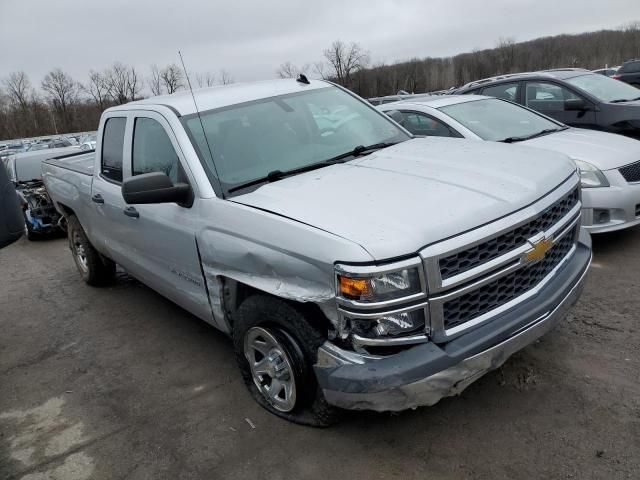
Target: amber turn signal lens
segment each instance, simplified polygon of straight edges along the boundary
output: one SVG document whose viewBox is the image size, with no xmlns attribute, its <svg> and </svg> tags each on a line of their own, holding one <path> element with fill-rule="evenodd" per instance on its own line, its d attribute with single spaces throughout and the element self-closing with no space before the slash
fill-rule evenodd
<svg viewBox="0 0 640 480">
<path fill-rule="evenodd" d="M 359 299 L 363 297 L 368 297 L 372 295 L 371 287 L 369 279 L 363 279 L 351 278 L 338 275 L 339 290 L 341 295 L 348 298 Z"/>
</svg>

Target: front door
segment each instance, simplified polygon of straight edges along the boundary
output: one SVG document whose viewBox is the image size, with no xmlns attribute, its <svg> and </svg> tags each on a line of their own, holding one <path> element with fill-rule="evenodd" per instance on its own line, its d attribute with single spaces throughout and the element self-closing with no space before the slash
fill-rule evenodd
<svg viewBox="0 0 640 480">
<path fill-rule="evenodd" d="M 175 203 L 140 205 L 126 205 L 120 213 L 126 232 L 127 244 L 136 264 L 136 274 L 143 282 L 201 318 L 211 322 L 211 311 L 204 279 L 202 273 L 196 241 L 196 232 L 199 227 L 198 203 L 197 192 L 193 192 L 195 201 L 190 205 L 179 205 Z M 130 126 L 131 143 L 130 154 L 124 161 L 129 164 L 128 175 L 132 176 L 153 172 L 162 172 L 168 175 L 173 182 L 189 183 L 193 190 L 195 183 L 189 179 L 181 149 L 169 124 L 163 116 L 154 112 L 134 113 Z"/>
<path fill-rule="evenodd" d="M 583 128 L 597 128 L 596 119 L 596 114 L 594 106 L 589 100 L 579 95 L 565 86 L 551 82 L 537 81 L 526 82 L 526 87 L 524 93 L 524 102 L 526 106 L 568 125 Z M 585 106 L 585 110 L 572 110 L 567 108 L 567 100 L 582 100 Z"/>
</svg>

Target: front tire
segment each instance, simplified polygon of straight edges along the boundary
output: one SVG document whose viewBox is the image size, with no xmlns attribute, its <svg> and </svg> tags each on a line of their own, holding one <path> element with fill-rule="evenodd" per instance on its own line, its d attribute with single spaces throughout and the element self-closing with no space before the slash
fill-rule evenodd
<svg viewBox="0 0 640 480">
<path fill-rule="evenodd" d="M 274 297 L 260 294 L 247 298 L 240 306 L 235 317 L 234 328 L 234 343 L 236 359 L 246 385 L 252 396 L 260 405 L 271 413 L 295 423 L 318 427 L 327 427 L 337 420 L 338 410 L 328 405 L 317 383 L 312 367 L 316 360 L 318 347 L 324 342 L 324 337 L 308 320 L 297 306 Z"/>
<path fill-rule="evenodd" d="M 111 260 L 100 255 L 89 241 L 79 221 L 75 215 L 72 215 L 67 218 L 68 230 L 67 228 L 70 249 L 79 272 L 86 283 L 93 286 L 100 286 L 110 282 L 113 278 L 115 274 L 115 263 Z"/>
</svg>

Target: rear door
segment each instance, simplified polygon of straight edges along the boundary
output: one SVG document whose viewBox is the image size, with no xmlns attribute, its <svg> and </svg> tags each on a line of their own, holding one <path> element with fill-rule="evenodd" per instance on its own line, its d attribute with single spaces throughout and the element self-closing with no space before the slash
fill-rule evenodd
<svg viewBox="0 0 640 480">
<path fill-rule="evenodd" d="M 128 112 L 114 112 L 107 114 L 102 127 L 100 144 L 96 154 L 96 170 L 94 174 L 91 190 L 91 219 L 80 219 L 92 242 L 99 251 L 103 251 L 119 264 L 128 269 L 132 266 L 128 253 L 123 222 L 123 210 L 126 206 L 121 193 L 121 186 L 125 171 L 124 161 L 126 140 L 125 142 L 126 129 L 129 118 Z"/>
<path fill-rule="evenodd" d="M 200 217 L 197 212 L 199 207 L 196 188 L 173 130 L 165 117 L 156 112 L 141 111 L 133 112 L 127 136 L 130 141 L 127 155 L 125 159 L 126 171 L 125 178 L 151 172 L 162 172 L 168 175 L 174 184 L 178 182 L 190 184 L 195 196 L 192 205 L 181 205 L 174 203 L 143 205 L 123 205 L 120 215 L 123 231 L 136 274 L 143 282 L 201 318 L 211 320 L 211 313 L 196 242 L 196 232 L 200 227 Z"/>
<path fill-rule="evenodd" d="M 481 93 L 482 95 L 495 97 L 498 98 L 508 100 L 513 102 L 520 103 L 520 83 L 516 81 L 510 82 L 501 83 L 489 86 L 482 88 Z"/>
<path fill-rule="evenodd" d="M 595 107 L 592 102 L 579 94 L 563 85 L 554 82 L 544 81 L 527 81 L 524 91 L 524 105 L 568 125 L 583 128 L 597 128 Z M 587 110 L 568 110 L 566 104 L 567 100 L 581 100 L 585 103 Z"/>
</svg>

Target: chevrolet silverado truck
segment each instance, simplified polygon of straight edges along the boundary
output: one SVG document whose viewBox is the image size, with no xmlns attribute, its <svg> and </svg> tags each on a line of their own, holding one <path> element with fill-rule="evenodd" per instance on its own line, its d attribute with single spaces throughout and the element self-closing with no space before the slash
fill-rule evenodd
<svg viewBox="0 0 640 480">
<path fill-rule="evenodd" d="M 117 263 L 137 279 L 231 337 L 244 381 L 255 400 L 270 412 L 295 422 L 318 426 L 329 425 L 344 408 L 395 411 L 436 403 L 443 397 L 457 394 L 481 375 L 500 366 L 511 355 L 552 329 L 579 297 L 591 258 L 590 237 L 580 227 L 580 178 L 574 163 L 562 154 L 489 142 L 468 143 L 444 138 L 415 138 L 392 120 L 349 91 L 324 81 L 311 81 L 301 78 L 216 87 L 141 100 L 105 110 L 100 121 L 96 151 L 49 160 L 43 164 L 43 179 L 57 209 L 67 218 L 70 249 L 81 276 L 92 286 L 110 281 Z"/>
</svg>

